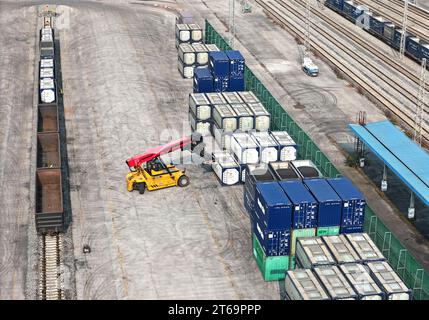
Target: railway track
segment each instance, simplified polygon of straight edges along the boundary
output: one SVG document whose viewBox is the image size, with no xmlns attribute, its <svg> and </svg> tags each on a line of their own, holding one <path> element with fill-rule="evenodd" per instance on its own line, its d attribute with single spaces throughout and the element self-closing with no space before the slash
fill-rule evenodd
<svg viewBox="0 0 429 320">
<path fill-rule="evenodd" d="M 429 11 L 426 10 L 414 4 L 409 3 L 409 11 L 414 14 L 420 17 L 425 19 L 429 19 Z M 393 3 L 398 6 L 399 6 L 399 8 L 403 10 L 404 6 L 404 1 L 402 0 L 389 0 L 389 3 Z"/>
<path fill-rule="evenodd" d="M 63 298 L 62 277 L 62 237 L 59 233 L 50 235 L 47 234 L 38 236 L 40 240 L 39 247 L 39 255 L 40 259 L 39 264 L 39 298 L 43 300 L 60 300 Z"/>
<path fill-rule="evenodd" d="M 402 9 L 396 9 L 390 4 L 380 0 L 359 0 L 360 3 L 365 5 L 373 11 L 377 12 L 389 21 L 393 22 L 396 26 L 401 27 L 402 23 L 403 10 L 404 8 L 402 3 Z M 417 17 L 413 16 L 414 11 L 413 13 L 410 9 L 408 16 L 408 21 L 407 31 L 417 36 L 422 40 L 429 43 L 429 26 L 428 22 L 429 17 Z M 391 12 L 400 17 L 395 17 L 395 16 L 388 12 Z M 411 21 L 415 26 L 410 25 Z M 381 6 L 383 10 L 379 10 Z M 411 8 L 411 6 L 408 7 Z"/>
<path fill-rule="evenodd" d="M 346 75 L 378 103 L 388 110 L 405 124 L 410 132 L 414 126 L 414 117 L 402 111 L 403 105 L 399 106 L 386 97 L 372 80 L 366 78 L 357 72 L 353 66 L 344 64 L 340 59 L 337 54 L 319 44 L 319 42 L 312 42 L 311 44 L 314 49 L 329 62 L 334 65 L 337 69 Z M 305 19 L 304 15 L 297 12 L 296 8 L 292 7 L 290 2 L 283 2 L 276 0 L 255 0 L 269 15 L 302 41 L 305 33 L 303 27 L 299 27 L 297 23 L 290 18 L 294 16 L 301 20 Z M 372 65 L 357 53 L 350 49 L 342 42 L 318 26 L 318 32 L 322 35 L 329 41 L 337 45 L 340 50 L 347 52 L 350 56 L 363 65 L 371 72 L 386 80 L 388 76 L 383 74 L 383 70 L 379 70 L 379 65 Z M 428 144 L 429 131 L 427 125 L 423 126 L 423 139 L 425 144 Z"/>
</svg>

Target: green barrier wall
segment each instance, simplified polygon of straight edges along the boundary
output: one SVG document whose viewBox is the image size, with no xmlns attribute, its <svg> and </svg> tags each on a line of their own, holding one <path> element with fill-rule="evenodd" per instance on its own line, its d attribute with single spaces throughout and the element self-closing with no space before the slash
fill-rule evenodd
<svg viewBox="0 0 429 320">
<path fill-rule="evenodd" d="M 409 288 L 412 288 L 414 293 L 413 297 L 417 300 L 429 300 L 429 275 L 399 241 L 379 219 L 369 207 L 366 207 L 365 230 L 371 237 Z M 272 130 L 283 130 L 287 131 L 299 146 L 299 157 L 305 159 L 311 159 L 318 167 L 321 172 L 327 177 L 338 177 L 342 175 L 327 157 L 301 128 L 294 121 L 250 69 L 246 65 L 245 74 L 246 90 L 253 91 L 272 115 L 271 126 Z M 225 40 L 213 27 L 206 19 L 205 24 L 205 35 L 206 43 L 215 44 L 222 50 L 231 50 L 231 48 Z"/>
</svg>

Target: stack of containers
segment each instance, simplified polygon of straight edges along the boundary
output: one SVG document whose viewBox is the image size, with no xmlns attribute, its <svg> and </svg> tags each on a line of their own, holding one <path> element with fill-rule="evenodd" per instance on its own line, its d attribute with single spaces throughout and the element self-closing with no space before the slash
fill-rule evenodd
<svg viewBox="0 0 429 320">
<path fill-rule="evenodd" d="M 267 132 L 251 132 L 252 136 L 258 145 L 259 152 L 260 156 L 260 161 L 264 163 L 274 162 L 279 160 L 279 146 L 273 137 Z"/>
<path fill-rule="evenodd" d="M 288 300 L 330 300 L 328 295 L 316 277 L 311 270 L 307 269 L 299 269 L 294 271 L 287 271 L 286 276 L 285 284 L 286 298 Z"/>
<path fill-rule="evenodd" d="M 202 43 L 203 39 L 203 37 L 202 28 L 197 24 L 191 23 L 193 24 L 176 24 L 176 29 L 175 33 L 176 37 L 176 48 L 178 48 L 180 44 L 187 43 L 187 44 L 196 43 Z"/>
<path fill-rule="evenodd" d="M 311 193 L 318 202 L 317 227 L 317 236 L 332 235 L 338 235 L 340 232 L 341 217 L 342 203 L 341 199 L 325 179 L 305 179 L 304 182 Z"/>
<path fill-rule="evenodd" d="M 256 186 L 257 184 L 270 183 L 276 180 L 266 164 L 259 164 L 257 165 L 247 165 L 245 172 L 244 198 L 244 205 L 246 209 L 250 216 L 254 210 L 255 200 Z"/>
<path fill-rule="evenodd" d="M 254 256 L 265 281 L 270 281 L 284 279 L 286 270 L 288 269 L 289 261 L 291 228 L 292 203 L 277 182 L 273 182 L 257 183 L 255 187 L 255 196 L 254 209 L 250 213 L 252 223 L 253 237 L 253 246 Z"/>
<path fill-rule="evenodd" d="M 241 172 L 241 168 L 238 164 L 230 154 L 226 152 L 222 152 L 218 153 L 214 153 L 213 156 L 212 168 L 219 180 L 223 185 L 234 185 L 240 182 L 240 178 Z"/>
<path fill-rule="evenodd" d="M 337 236 L 322 236 L 322 239 L 328 248 L 335 260 L 337 264 L 356 263 L 361 261 L 357 253 L 353 248 L 349 241 L 346 239 L 345 235 L 339 235 Z"/>
<path fill-rule="evenodd" d="M 350 284 L 337 266 L 330 266 L 328 267 L 315 267 L 313 271 L 316 277 L 320 282 L 322 286 L 325 290 L 332 300 L 356 300 L 359 298 Z"/>
<path fill-rule="evenodd" d="M 342 209 L 341 218 L 340 233 L 359 233 L 363 232 L 364 218 L 366 202 L 364 197 L 361 193 L 348 178 L 343 177 L 341 178 L 337 178 L 327 179 L 327 181 L 335 191 L 342 200 Z"/>
<path fill-rule="evenodd" d="M 245 89 L 244 74 L 244 70 L 245 62 L 244 58 L 239 51 L 234 50 L 226 51 L 211 51 L 206 48 L 208 52 L 208 66 L 200 68 L 206 70 L 195 73 L 194 80 L 194 92 L 209 92 L 207 91 L 200 91 L 205 89 L 197 85 L 200 81 L 212 81 L 213 92 L 243 91 Z M 211 77 L 207 77 L 210 72 Z"/>
<path fill-rule="evenodd" d="M 317 219 L 317 208 L 318 204 L 317 202 L 305 186 L 302 181 L 292 181 L 280 181 L 279 183 L 282 188 L 292 203 L 292 224 L 290 249 L 290 256 L 291 256 L 289 268 L 294 270 L 295 266 L 295 258 L 296 242 L 299 237 L 313 237 L 316 235 Z"/>
<path fill-rule="evenodd" d="M 272 130 L 271 135 L 277 143 L 278 145 L 279 157 L 279 161 L 291 161 L 296 160 L 298 148 L 296 143 L 295 142 L 286 131 L 273 131 Z"/>
<path fill-rule="evenodd" d="M 296 264 L 298 268 L 312 269 L 318 266 L 326 266 L 335 265 L 336 263 L 335 259 L 332 256 L 327 247 L 323 241 L 320 237 L 307 237 L 305 238 L 298 238 L 296 246 Z"/>
<path fill-rule="evenodd" d="M 210 135 L 211 131 L 211 124 L 210 120 L 212 113 L 210 102 L 204 94 L 194 93 L 189 95 L 189 119 L 192 131 L 197 132 L 204 136 L 206 135 Z"/>
<path fill-rule="evenodd" d="M 213 134 L 217 142 L 221 148 L 226 150 L 230 150 L 231 135 L 236 131 L 237 127 L 237 115 L 230 105 L 226 104 L 216 104 L 213 108 L 212 114 L 213 120 Z"/>
</svg>

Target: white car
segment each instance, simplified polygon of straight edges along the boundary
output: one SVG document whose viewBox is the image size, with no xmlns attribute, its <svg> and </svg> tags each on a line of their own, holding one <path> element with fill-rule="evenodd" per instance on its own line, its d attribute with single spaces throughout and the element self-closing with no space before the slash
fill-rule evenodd
<svg viewBox="0 0 429 320">
<path fill-rule="evenodd" d="M 306 57 L 305 56 L 302 66 L 302 68 L 305 73 L 311 76 L 318 76 L 319 70 L 319 68 L 314 64 L 310 58 Z"/>
</svg>

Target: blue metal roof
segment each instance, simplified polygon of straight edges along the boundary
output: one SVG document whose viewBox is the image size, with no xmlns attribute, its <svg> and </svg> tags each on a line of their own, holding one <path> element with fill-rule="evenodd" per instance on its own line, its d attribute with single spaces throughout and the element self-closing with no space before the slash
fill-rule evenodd
<svg viewBox="0 0 429 320">
<path fill-rule="evenodd" d="M 384 162 L 426 205 L 429 205 L 429 154 L 420 147 L 389 121 L 382 121 L 368 124 L 365 126 L 354 124 L 349 125 L 352 131 L 364 142 L 366 146 Z"/>
</svg>

